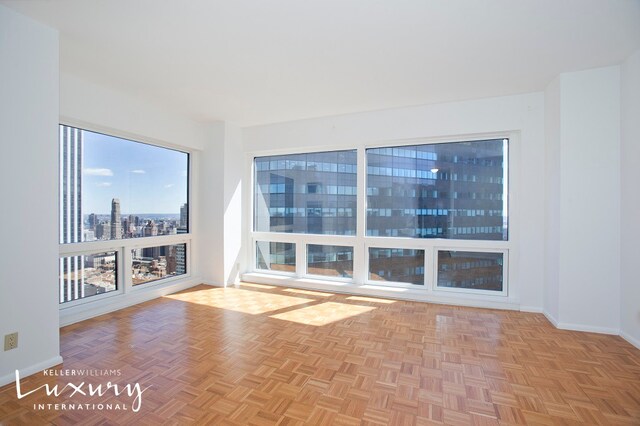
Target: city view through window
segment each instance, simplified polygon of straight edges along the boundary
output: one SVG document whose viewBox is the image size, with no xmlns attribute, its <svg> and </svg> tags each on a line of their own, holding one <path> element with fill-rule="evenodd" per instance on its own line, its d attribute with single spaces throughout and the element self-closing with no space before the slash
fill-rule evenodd
<svg viewBox="0 0 640 426">
<path fill-rule="evenodd" d="M 183 234 L 188 233 L 188 186 L 189 154 L 178 151 L 61 125 L 60 130 L 60 243 L 65 244 Z M 116 290 L 118 286 L 116 269 L 121 266 L 115 252 L 60 257 L 60 303 Z M 131 253 L 132 259 L 131 272 L 134 285 L 186 273 L 186 243 L 134 249 Z"/>
<path fill-rule="evenodd" d="M 254 231 L 260 240 L 256 241 L 256 269 L 280 272 L 348 278 L 353 276 L 355 246 L 355 241 L 343 237 L 356 237 L 358 212 L 365 208 L 364 238 L 373 246 L 366 250 L 367 279 L 372 282 L 390 282 L 423 286 L 433 272 L 426 270 L 425 247 L 438 251 L 435 268 L 439 278 L 433 287 L 494 291 L 503 292 L 503 253 L 443 250 L 443 244 L 429 240 L 508 241 L 508 139 L 483 140 L 409 145 L 365 149 L 366 177 L 364 188 L 358 187 L 357 150 L 289 154 L 254 158 Z M 424 240 L 417 250 L 403 247 L 403 240 Z M 366 191 L 366 205 L 358 205 L 357 196 L 359 191 Z M 296 252 L 296 245 L 306 247 L 306 262 Z M 322 239 L 306 237 L 308 234 L 322 235 Z M 269 241 L 269 233 L 275 241 Z"/>
</svg>

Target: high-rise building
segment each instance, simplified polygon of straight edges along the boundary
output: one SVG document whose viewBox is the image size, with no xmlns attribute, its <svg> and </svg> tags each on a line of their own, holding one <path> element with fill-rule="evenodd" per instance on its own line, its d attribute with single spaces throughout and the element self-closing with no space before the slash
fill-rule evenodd
<svg viewBox="0 0 640 426">
<path fill-rule="evenodd" d="M 88 223 L 89 229 L 90 229 L 95 231 L 96 226 L 98 223 L 98 219 L 96 214 L 95 213 L 91 213 L 88 218 Z"/>
<path fill-rule="evenodd" d="M 180 275 L 186 273 L 186 244 L 178 244 L 176 247 L 176 274 Z M 181 206 L 180 211 L 180 219 L 179 226 L 177 229 L 177 234 L 184 234 L 188 232 L 188 204 L 186 203 Z"/>
<path fill-rule="evenodd" d="M 59 230 L 60 234 L 59 239 L 61 243 L 74 243 L 83 242 L 82 186 L 83 154 L 83 139 L 81 130 L 61 125 L 59 129 L 60 157 L 60 190 L 59 217 L 60 223 Z M 85 296 L 85 277 L 83 264 L 85 256 L 69 256 L 59 258 L 60 280 L 60 302 L 77 299 Z"/>
<path fill-rule="evenodd" d="M 188 204 L 186 203 L 181 206 L 180 211 L 180 223 L 179 228 L 185 229 L 185 233 L 188 227 Z M 177 232 L 180 233 L 184 233 L 182 232 Z"/>
<path fill-rule="evenodd" d="M 60 243 L 74 243 L 82 241 L 83 219 L 81 193 L 82 195 L 83 144 L 82 131 L 68 126 L 59 126 L 60 136 L 60 190 L 61 202 L 59 203 L 60 207 Z"/>
<path fill-rule="evenodd" d="M 115 198 L 112 199 L 111 214 L 111 239 L 122 239 L 122 228 L 121 221 L 120 204 L 119 199 Z"/>
<path fill-rule="evenodd" d="M 103 223 L 98 223 L 96 226 L 96 231 L 95 235 L 96 239 L 100 240 L 104 240 L 109 238 L 110 234 L 110 223 L 108 222 L 101 222 Z"/>
<path fill-rule="evenodd" d="M 167 276 L 175 275 L 177 271 L 177 266 L 176 245 L 171 245 L 173 246 L 169 246 L 166 255 L 166 272 Z"/>
<path fill-rule="evenodd" d="M 176 269 L 175 271 L 177 275 L 186 274 L 186 248 L 186 244 L 177 244 L 175 253 L 176 261 Z"/>
<path fill-rule="evenodd" d="M 150 219 L 144 227 L 143 232 L 143 236 L 147 237 L 148 236 L 157 236 L 158 234 L 158 229 L 154 221 Z"/>
</svg>

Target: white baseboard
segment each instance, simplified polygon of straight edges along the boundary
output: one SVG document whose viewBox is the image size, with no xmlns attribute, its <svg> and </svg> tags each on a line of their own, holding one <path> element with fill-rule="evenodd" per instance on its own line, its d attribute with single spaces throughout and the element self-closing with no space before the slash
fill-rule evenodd
<svg viewBox="0 0 640 426">
<path fill-rule="evenodd" d="M 52 367 L 63 363 L 63 359 L 60 355 L 52 358 L 19 370 L 20 376 L 22 378 L 35 374 L 43 370 L 48 369 Z M 14 372 L 0 377 L 0 386 L 2 386 L 15 382 L 15 370 Z"/>
<path fill-rule="evenodd" d="M 623 331 L 620 331 L 620 336 L 625 340 L 637 348 L 640 349 L 640 339 L 638 339 Z"/>
<path fill-rule="evenodd" d="M 596 333 L 614 335 L 620 335 L 620 330 L 612 328 L 596 326 L 568 323 L 561 322 L 557 324 L 557 328 L 565 330 Z"/>
<path fill-rule="evenodd" d="M 569 323 L 559 321 L 555 318 L 547 311 L 543 311 L 543 313 L 548 320 L 557 328 L 563 330 L 597 333 L 601 334 L 616 335 L 620 335 L 620 330 L 612 328 Z"/>
<path fill-rule="evenodd" d="M 222 288 L 230 286 L 228 285 L 224 286 L 218 283 L 215 283 L 207 281 L 202 281 L 201 284 L 207 285 L 213 287 L 217 287 Z"/>
<path fill-rule="evenodd" d="M 554 327 L 558 328 L 558 321 L 548 312 L 543 310 L 543 312 L 542 312 L 545 316 L 554 326 Z"/>
<path fill-rule="evenodd" d="M 544 311 L 541 307 L 523 306 L 521 304 L 520 309 L 521 312 L 538 313 L 544 313 Z"/>
<path fill-rule="evenodd" d="M 203 283 L 199 277 L 193 277 L 188 279 L 171 284 L 147 289 L 143 291 L 117 295 L 91 303 L 77 305 L 60 311 L 60 327 L 66 326 L 81 321 L 112 312 L 157 298 L 193 287 Z"/>
</svg>

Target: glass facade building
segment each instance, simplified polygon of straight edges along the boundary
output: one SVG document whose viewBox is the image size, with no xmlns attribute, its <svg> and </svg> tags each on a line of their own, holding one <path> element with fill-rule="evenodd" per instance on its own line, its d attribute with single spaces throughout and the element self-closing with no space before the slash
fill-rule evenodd
<svg viewBox="0 0 640 426">
<path fill-rule="evenodd" d="M 289 154 L 254 158 L 254 224 L 256 251 L 256 269 L 307 276 L 320 276 L 356 280 L 361 283 L 423 287 L 428 289 L 476 291 L 505 294 L 504 265 L 509 234 L 508 207 L 509 139 L 486 139 L 460 142 L 420 143 L 398 146 L 363 148 L 345 151 Z M 364 159 L 365 176 L 358 182 L 358 158 Z M 365 219 L 358 232 L 358 217 Z"/>
<path fill-rule="evenodd" d="M 507 171 L 504 166 L 507 153 L 507 140 L 494 140 L 418 145 L 367 149 L 367 236 L 483 240 L 507 240 Z"/>
<path fill-rule="evenodd" d="M 356 150 L 262 157 L 255 158 L 254 231 L 310 234 L 356 235 L 356 163 L 357 159 Z"/>
</svg>

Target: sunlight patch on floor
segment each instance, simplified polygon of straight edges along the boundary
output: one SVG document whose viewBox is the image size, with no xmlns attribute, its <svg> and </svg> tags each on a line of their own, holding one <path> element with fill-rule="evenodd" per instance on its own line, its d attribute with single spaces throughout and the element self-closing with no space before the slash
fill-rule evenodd
<svg viewBox="0 0 640 426">
<path fill-rule="evenodd" d="M 320 304 L 297 309 L 290 311 L 270 316 L 272 318 L 290 321 L 308 325 L 320 326 L 352 317 L 374 310 L 376 307 L 347 304 L 332 302 L 326 302 Z"/>
<path fill-rule="evenodd" d="M 176 300 L 204 305 L 222 309 L 235 311 L 252 315 L 261 314 L 295 306 L 311 302 L 310 299 L 254 291 L 229 287 L 231 288 L 219 288 L 180 293 L 166 296 L 165 297 Z"/>
</svg>

